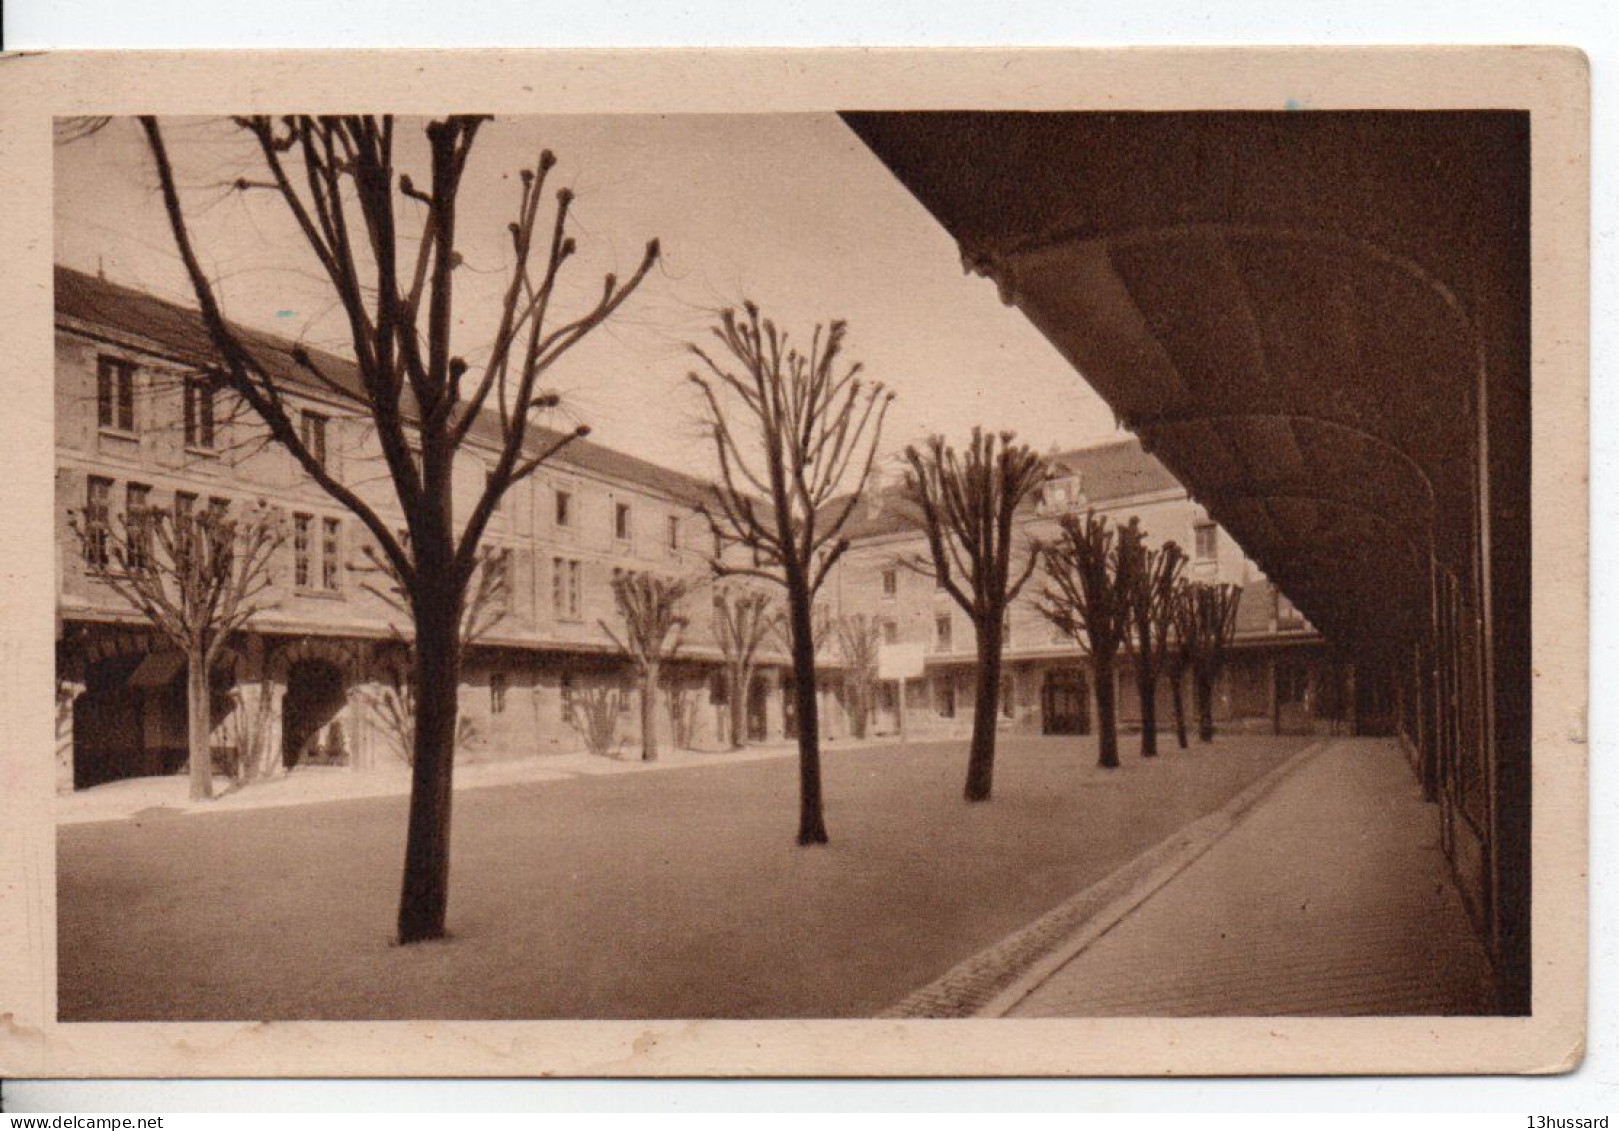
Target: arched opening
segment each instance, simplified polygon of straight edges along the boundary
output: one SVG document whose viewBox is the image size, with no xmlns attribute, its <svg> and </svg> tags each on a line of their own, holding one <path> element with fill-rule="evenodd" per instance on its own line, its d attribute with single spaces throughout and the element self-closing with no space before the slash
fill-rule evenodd
<svg viewBox="0 0 1619 1131">
<path fill-rule="evenodd" d="M 342 671 L 336 664 L 324 659 L 299 659 L 289 666 L 283 705 L 282 726 L 284 766 L 289 770 L 300 765 L 347 765 L 349 760 L 351 736 L 346 734 L 340 714 L 346 703 L 346 686 Z"/>
<path fill-rule="evenodd" d="M 82 789 L 121 779 L 181 773 L 188 767 L 186 660 L 182 653 L 171 648 L 109 656 L 86 665 L 85 690 L 73 702 L 73 788 Z M 216 727 L 230 712 L 233 677 L 228 669 L 216 669 L 212 678 L 210 720 Z M 225 765 L 230 765 L 233 752 L 225 751 Z"/>
<path fill-rule="evenodd" d="M 747 725 L 749 741 L 762 742 L 767 738 L 768 732 L 767 708 L 769 692 L 769 683 L 764 677 L 756 676 L 750 686 L 747 705 Z"/>
<path fill-rule="evenodd" d="M 1089 691 L 1086 673 L 1077 667 L 1047 670 L 1042 689 L 1042 734 L 1086 735 L 1090 733 Z"/>
</svg>

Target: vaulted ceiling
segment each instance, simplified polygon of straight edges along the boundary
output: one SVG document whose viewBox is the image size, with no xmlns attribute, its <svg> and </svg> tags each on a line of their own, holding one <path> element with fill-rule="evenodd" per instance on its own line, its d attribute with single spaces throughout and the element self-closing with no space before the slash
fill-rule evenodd
<svg viewBox="0 0 1619 1131">
<path fill-rule="evenodd" d="M 847 113 L 846 122 L 957 240 L 965 268 L 985 275 L 1027 316 L 1316 625 L 1348 649 L 1379 652 L 1401 646 L 1428 621 L 1430 559 L 1467 584 L 1479 562 L 1480 515 L 1492 507 L 1527 505 L 1527 468 L 1521 497 L 1480 497 L 1480 404 L 1528 437 L 1528 120 L 1516 113 L 950 113 Z"/>
</svg>

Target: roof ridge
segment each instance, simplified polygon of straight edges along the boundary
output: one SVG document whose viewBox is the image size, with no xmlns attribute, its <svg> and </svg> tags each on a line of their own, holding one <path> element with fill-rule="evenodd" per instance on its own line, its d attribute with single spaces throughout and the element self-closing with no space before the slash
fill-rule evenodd
<svg viewBox="0 0 1619 1131">
<path fill-rule="evenodd" d="M 558 462 L 576 471 L 597 471 L 672 494 L 709 493 L 715 486 L 711 480 L 658 463 L 589 438 L 576 439 L 556 455 Z M 199 309 L 124 283 L 116 282 L 61 263 L 54 264 L 56 276 L 68 276 L 79 286 L 141 304 L 157 304 L 204 334 Z M 283 354 L 290 359 L 300 349 L 328 372 L 333 366 L 343 368 L 357 387 L 346 394 L 358 401 L 364 401 L 358 390 L 358 364 L 352 359 L 269 331 L 229 319 L 229 324 L 257 346 Z M 331 388 L 295 371 L 280 375 L 304 389 L 318 393 L 333 393 Z M 561 431 L 536 422 L 540 434 L 565 435 Z M 496 410 L 486 407 L 479 414 L 484 421 L 496 419 Z M 166 342 L 183 353 L 197 352 L 190 346 Z M 60 312 L 62 295 L 58 287 L 54 302 Z M 573 458 L 581 454 L 598 457 L 596 461 Z M 592 466 L 592 462 L 614 464 L 618 467 Z"/>
</svg>

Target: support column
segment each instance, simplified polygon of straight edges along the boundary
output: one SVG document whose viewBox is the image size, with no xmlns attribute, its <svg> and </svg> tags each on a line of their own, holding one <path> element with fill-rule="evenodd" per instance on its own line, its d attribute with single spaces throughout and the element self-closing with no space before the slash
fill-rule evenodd
<svg viewBox="0 0 1619 1131">
<path fill-rule="evenodd" d="M 1269 706 L 1273 729 L 1273 735 L 1280 735 L 1281 731 L 1280 720 L 1280 700 L 1278 682 L 1278 666 L 1276 658 L 1273 653 L 1267 660 Z"/>
<path fill-rule="evenodd" d="M 770 669 L 766 676 L 765 715 L 766 729 L 765 741 L 784 740 L 786 736 L 785 721 L 785 706 L 782 676 L 780 669 Z"/>
<path fill-rule="evenodd" d="M 78 697 L 86 691 L 86 685 L 81 678 L 58 679 L 56 698 L 56 746 L 55 787 L 57 793 L 71 793 L 74 788 L 74 707 Z"/>
</svg>

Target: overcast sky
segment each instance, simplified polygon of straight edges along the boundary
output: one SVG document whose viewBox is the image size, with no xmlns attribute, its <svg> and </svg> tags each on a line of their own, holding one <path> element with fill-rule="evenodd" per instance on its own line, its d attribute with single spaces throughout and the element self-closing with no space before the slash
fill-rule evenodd
<svg viewBox="0 0 1619 1131">
<path fill-rule="evenodd" d="M 466 262 L 457 275 L 457 349 L 476 364 L 492 333 L 511 252 L 506 228 L 518 204 L 517 170 L 549 147 L 560 159 L 549 185 L 574 189 L 573 230 L 580 246 L 559 311 L 584 310 L 608 271 L 631 272 L 648 238 L 661 240 L 663 262 L 619 313 L 550 374 L 565 403 L 559 419 L 588 422 L 597 440 L 666 465 L 705 475 L 714 471 L 706 445 L 697 441 L 698 403 L 687 383 L 686 342 L 702 339 L 719 308 L 752 298 L 781 325 L 806 340 L 816 323 L 842 317 L 849 323 L 848 354 L 897 393 L 882 447 L 891 452 L 936 430 L 963 439 L 974 423 L 1013 431 L 1038 447 L 1082 445 L 1116 435 L 1111 412 L 1020 313 L 1001 304 L 991 281 L 963 274 L 957 249 L 944 231 L 834 115 L 529 117 L 495 120 L 480 132 L 463 190 L 458 241 Z M 164 126 L 199 252 L 219 281 L 225 309 L 236 320 L 347 354 L 345 325 L 311 255 L 276 197 L 230 190 L 233 178 L 257 170 L 256 148 L 226 121 L 179 118 Z M 145 141 L 133 121 L 119 120 L 97 135 L 57 148 L 55 251 L 59 262 L 195 305 L 171 242 Z M 399 167 L 428 181 L 419 122 L 400 122 Z"/>
</svg>

